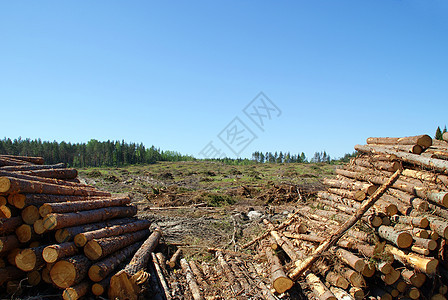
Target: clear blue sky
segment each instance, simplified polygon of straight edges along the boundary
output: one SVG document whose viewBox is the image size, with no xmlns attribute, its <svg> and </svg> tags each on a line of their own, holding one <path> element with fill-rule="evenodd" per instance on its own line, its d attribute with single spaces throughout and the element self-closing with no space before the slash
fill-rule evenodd
<svg viewBox="0 0 448 300">
<path fill-rule="evenodd" d="M 1 137 L 83 142 L 93 139 L 139 142 L 196 156 L 207 143 L 212 142 L 229 156 L 234 155 L 217 136 L 237 116 L 257 137 L 239 155 L 248 158 L 254 150 L 304 152 L 310 157 L 316 151 L 325 150 L 335 158 L 353 150 L 353 146 L 371 136 L 403 136 L 427 133 L 433 136 L 437 127 L 447 125 L 448 91 L 448 2 L 443 0 L 295 1 L 9 1 L 0 1 L 0 91 L 2 131 Z M 282 112 L 265 121 L 263 132 L 244 114 L 243 109 L 262 90 Z"/>
</svg>

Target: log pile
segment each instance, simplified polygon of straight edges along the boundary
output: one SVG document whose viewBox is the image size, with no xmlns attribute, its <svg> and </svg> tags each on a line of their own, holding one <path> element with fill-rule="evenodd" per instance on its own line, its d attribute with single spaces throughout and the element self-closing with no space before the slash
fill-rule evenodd
<svg viewBox="0 0 448 300">
<path fill-rule="evenodd" d="M 88 294 L 107 295 L 110 281 L 119 273 L 121 264 L 131 265 L 132 275 L 138 273 L 142 276 L 135 280 L 129 280 L 135 285 L 134 297 L 141 291 L 136 289 L 144 286 L 147 276 L 145 270 L 153 248 L 159 240 L 161 233 L 157 228 L 151 236 L 149 221 L 135 218 L 137 210 L 131 203 L 129 196 L 112 196 L 108 193 L 81 183 L 77 179 L 77 169 L 66 168 L 64 164 L 44 165 L 43 158 L 0 155 L 0 254 L 3 264 L 0 268 L 0 287 L 7 287 L 8 291 L 17 295 L 21 282 L 34 286 L 46 284 L 62 289 L 61 294 L 64 299 L 77 299 Z"/>
<path fill-rule="evenodd" d="M 309 204 L 297 207 L 296 211 L 288 220 L 276 226 L 265 220 L 267 232 L 242 247 L 250 247 L 260 242 L 256 248 L 266 258 L 271 270 L 272 286 L 280 295 L 290 284 L 276 284 L 280 279 L 297 281 L 317 299 L 389 299 L 396 298 L 419 299 L 446 299 L 448 276 L 448 154 L 448 143 L 441 141 L 433 141 L 428 135 L 401 138 L 369 138 L 366 145 L 354 146 L 360 154 L 342 169 L 336 169 L 336 178 L 324 179 L 327 189 L 318 193 L 318 197 Z M 273 251 L 283 257 L 280 264 Z M 371 201 L 372 207 L 365 207 Z"/>
</svg>

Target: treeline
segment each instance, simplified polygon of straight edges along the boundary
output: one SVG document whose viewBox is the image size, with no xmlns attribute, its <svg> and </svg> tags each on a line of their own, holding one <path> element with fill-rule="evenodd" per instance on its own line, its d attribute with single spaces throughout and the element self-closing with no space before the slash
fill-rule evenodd
<svg viewBox="0 0 448 300">
<path fill-rule="evenodd" d="M 174 151 L 163 151 L 153 146 L 147 149 L 143 144 L 129 143 L 122 141 L 107 141 L 103 142 L 93 139 L 86 143 L 74 143 L 41 141 L 41 139 L 34 140 L 21 138 L 12 140 L 8 138 L 4 138 L 0 143 L 0 154 L 35 156 L 39 156 L 44 158 L 47 164 L 53 164 L 63 162 L 72 167 L 89 167 L 112 166 L 121 166 L 135 164 L 150 164 L 159 161 L 188 161 L 195 160 L 193 156 L 183 155 Z"/>
<path fill-rule="evenodd" d="M 351 158 L 356 156 L 358 152 L 349 153 L 345 154 L 342 158 L 332 159 L 330 155 L 325 152 L 327 151 L 316 152 L 309 161 L 303 151 L 299 154 L 292 154 L 289 152 L 264 152 L 255 151 L 252 155 L 252 161 L 259 163 L 315 163 L 331 163 L 348 162 Z"/>
</svg>

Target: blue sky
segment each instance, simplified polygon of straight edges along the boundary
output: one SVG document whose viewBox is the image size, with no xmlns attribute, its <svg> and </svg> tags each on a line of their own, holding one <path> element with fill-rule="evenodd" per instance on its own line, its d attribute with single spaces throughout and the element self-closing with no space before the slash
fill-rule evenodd
<svg viewBox="0 0 448 300">
<path fill-rule="evenodd" d="M 302 1 L 50 1 L 0 1 L 0 95 L 3 128 L 1 137 L 83 142 L 93 139 L 138 142 L 197 156 L 210 141 L 229 156 L 236 155 L 216 136 L 237 116 L 257 137 L 242 150 L 237 150 L 240 156 L 249 157 L 253 151 L 276 151 L 305 152 L 309 158 L 316 151 L 325 150 L 335 158 L 353 150 L 353 146 L 371 136 L 401 136 L 423 134 L 434 135 L 436 127 L 447 125 L 448 89 L 448 2 L 440 0 Z M 261 91 L 282 111 L 266 121 L 262 132 L 242 111 Z"/>
</svg>

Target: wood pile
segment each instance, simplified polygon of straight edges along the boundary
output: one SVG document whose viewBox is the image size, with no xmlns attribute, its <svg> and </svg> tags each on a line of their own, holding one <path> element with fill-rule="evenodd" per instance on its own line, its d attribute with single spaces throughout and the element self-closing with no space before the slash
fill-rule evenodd
<svg viewBox="0 0 448 300">
<path fill-rule="evenodd" d="M 160 229 L 155 229 L 151 235 L 149 221 L 136 219 L 137 208 L 131 205 L 131 199 L 127 196 L 112 196 L 108 193 L 81 183 L 77 178 L 77 169 L 66 168 L 64 164 L 46 165 L 41 157 L 31 157 L 0 155 L 0 287 L 5 287 L 9 294 L 19 295 L 22 283 L 32 286 L 47 284 L 59 288 L 64 299 L 77 299 L 87 294 L 106 295 L 109 289 L 109 283 L 119 276 L 119 282 L 126 283 L 129 288 L 123 288 L 121 292 L 132 293 L 134 298 L 148 288 L 147 262 L 151 257 L 151 252 L 157 244 L 161 235 Z M 110 293 L 114 296 L 115 291 L 111 289 Z"/>
</svg>

